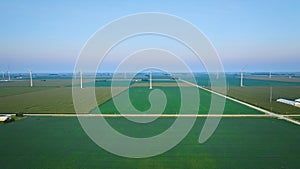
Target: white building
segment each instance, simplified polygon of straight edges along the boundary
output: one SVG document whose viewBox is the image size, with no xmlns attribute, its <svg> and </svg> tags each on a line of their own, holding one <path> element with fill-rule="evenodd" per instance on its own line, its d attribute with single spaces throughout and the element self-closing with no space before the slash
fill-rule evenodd
<svg viewBox="0 0 300 169">
<path fill-rule="evenodd" d="M 280 98 L 280 99 L 275 100 L 278 102 L 283 103 L 294 106 L 299 107 L 300 107 L 300 102 L 298 102 L 290 100 Z"/>
<path fill-rule="evenodd" d="M 5 122 L 10 120 L 12 115 L 0 115 L 0 122 Z"/>
</svg>

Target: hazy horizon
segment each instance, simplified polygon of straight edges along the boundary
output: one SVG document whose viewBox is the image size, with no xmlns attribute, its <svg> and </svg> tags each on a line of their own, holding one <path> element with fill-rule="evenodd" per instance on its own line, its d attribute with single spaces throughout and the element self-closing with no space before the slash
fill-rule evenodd
<svg viewBox="0 0 300 169">
<path fill-rule="evenodd" d="M 98 30 L 112 21 L 124 16 L 144 12 L 160 12 L 177 16 L 191 23 L 204 33 L 214 46 L 223 64 L 225 72 L 238 72 L 246 65 L 245 72 L 299 72 L 300 54 L 300 20 L 299 1 L 283 1 L 262 2 L 257 0 L 246 2 L 236 0 L 228 1 L 194 1 L 190 2 L 170 1 L 139 1 L 139 4 L 135 1 L 84 2 L 78 1 L 12 1 L 0 1 L 0 16 L 2 23 L 0 30 L 0 59 L 0 71 L 21 72 L 29 72 L 27 71 L 52 73 L 65 72 L 73 72 L 76 59 L 87 40 Z M 179 48 L 179 45 L 165 38 L 152 36 L 148 37 L 130 39 L 120 46 L 118 50 L 112 53 L 102 72 L 113 71 L 117 62 L 115 58 L 135 49 L 150 47 L 161 47 L 175 50 L 187 57 L 188 63 L 193 72 L 205 71 L 204 67 L 200 64 L 188 59 L 188 53 L 183 49 Z"/>
</svg>

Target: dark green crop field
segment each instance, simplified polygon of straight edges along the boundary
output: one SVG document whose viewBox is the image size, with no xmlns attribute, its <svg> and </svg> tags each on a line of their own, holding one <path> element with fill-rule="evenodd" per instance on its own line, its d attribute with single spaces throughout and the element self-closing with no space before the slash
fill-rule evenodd
<svg viewBox="0 0 300 169">
<path fill-rule="evenodd" d="M 103 168 L 107 169 L 112 168 L 124 168 L 132 169 L 145 168 L 184 169 L 188 168 L 220 169 L 247 169 L 260 168 L 269 169 L 280 168 L 295 169 L 300 168 L 299 154 L 300 150 L 299 144 L 300 138 L 299 127 L 290 123 L 276 119 L 268 118 L 223 118 L 214 134 L 208 141 L 203 144 L 198 143 L 199 134 L 204 122 L 205 118 L 198 118 L 194 126 L 185 139 L 174 148 L 167 152 L 155 157 L 140 159 L 132 159 L 120 157 L 107 152 L 100 148 L 89 139 L 80 126 L 76 117 L 28 117 L 28 118 L 10 123 L 0 124 L 0 147 L 1 151 L 0 158 L 1 169 L 16 168 L 33 168 L 37 169 L 52 168 L 72 169 L 81 168 Z M 139 126 L 134 127 L 128 124 L 128 120 L 121 118 L 108 118 L 107 120 L 117 129 L 129 135 L 133 132 L 135 136 L 145 137 L 145 132 L 154 134 L 171 125 L 173 118 L 162 118 L 157 120 L 156 124 L 143 124 L 149 130 L 142 130 Z"/>
<path fill-rule="evenodd" d="M 279 119 L 264 117 L 255 117 L 249 118 L 241 117 L 237 118 L 227 117 L 222 119 L 217 129 L 208 141 L 203 144 L 199 144 L 198 140 L 205 118 L 197 118 L 193 128 L 189 133 L 179 144 L 169 151 L 151 158 L 135 159 L 126 158 L 114 155 L 97 146 L 85 133 L 81 127 L 76 117 L 26 117 L 26 118 L 8 123 L 0 123 L 0 169 L 31 168 L 39 169 L 50 168 L 74 169 L 79 168 L 97 168 L 154 169 L 158 168 L 165 169 L 201 168 L 206 169 L 251 169 L 255 168 L 272 169 L 276 168 L 289 169 L 300 169 L 299 151 L 300 134 L 299 126 Z M 53 80 L 47 80 L 35 81 L 33 88 L 28 87 L 28 82 L 24 81 L 0 82 L 0 113 L 7 113 L 24 112 L 31 113 L 74 113 L 72 98 L 72 90 L 69 79 Z M 242 88 L 233 84 L 238 83 L 238 78 L 233 78 L 228 82 L 232 84 L 228 89 L 228 95 L 252 104 L 284 114 L 300 114 L 299 108 L 293 107 L 274 102 L 277 97 L 282 97 L 293 100 L 299 96 L 299 87 L 297 83 L 286 81 L 284 83 L 276 81 L 270 83 L 282 86 L 273 86 L 273 95 L 271 104 L 269 99 L 270 84 L 267 79 L 259 80 L 255 79 L 245 80 L 245 84 L 253 84 Z M 167 100 L 166 107 L 162 113 L 167 114 L 175 114 L 179 112 L 181 100 L 180 90 L 176 83 L 165 81 L 154 82 L 152 91 L 147 81 L 135 83 L 128 89 L 131 103 L 137 110 L 144 112 L 150 108 L 149 95 L 157 89 L 163 92 Z M 120 117 L 111 117 L 106 119 L 110 125 L 118 131 L 128 136 L 139 138 L 154 136 L 163 132 L 171 126 L 176 118 L 159 118 L 149 123 L 136 123 Z M 119 114 L 113 102 L 110 86 L 111 82 L 105 81 L 100 81 L 95 84 L 96 96 L 101 112 L 107 114 Z M 263 113 L 226 99 L 224 114 L 261 114 Z M 198 89 L 200 96 L 199 114 L 207 114 L 211 105 L 212 93 Z M 117 93 L 113 98 L 117 99 L 125 95 L 124 82 L 120 81 L 116 85 Z M 186 89 L 193 88 L 181 82 L 179 86 Z M 290 117 L 296 120 L 300 117 Z M 100 118 L 98 117 L 85 117 L 89 118 Z"/>
<path fill-rule="evenodd" d="M 148 96 L 152 90 L 149 90 L 149 87 L 131 87 L 129 92 L 130 100 L 134 107 L 140 111 L 145 111 L 150 108 L 150 104 Z M 180 96 L 180 89 L 177 87 L 155 87 L 152 89 L 158 89 L 164 92 L 168 101 L 165 109 L 164 114 L 178 114 L 180 110 L 181 97 Z M 226 100 L 225 108 L 223 113 L 226 114 L 263 114 L 260 112 L 249 108 L 245 106 L 235 102 L 228 100 Z M 199 89 L 200 99 L 199 114 L 207 114 L 209 111 L 211 103 L 211 93 L 203 90 Z M 117 114 L 119 113 L 116 108 L 112 99 L 107 102 L 101 105 L 100 106 L 101 113 L 108 114 Z M 184 88 L 189 88 L 188 86 Z M 115 97 L 120 97 L 119 95 Z M 121 93 L 121 95 L 125 93 Z M 188 114 L 188 112 L 185 113 Z M 221 96 L 216 96 L 219 97 Z"/>
</svg>

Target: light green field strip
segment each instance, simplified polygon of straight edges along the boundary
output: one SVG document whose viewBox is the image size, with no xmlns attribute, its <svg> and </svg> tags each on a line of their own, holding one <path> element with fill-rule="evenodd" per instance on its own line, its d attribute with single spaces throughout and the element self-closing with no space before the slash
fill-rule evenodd
<svg viewBox="0 0 300 169">
<path fill-rule="evenodd" d="M 28 93 L 9 95 L 11 96 L 0 97 L 0 113 L 14 113 L 18 112 L 33 113 L 75 113 L 73 104 L 72 93 L 72 87 L 63 87 L 61 88 L 49 88 L 44 90 L 38 91 L 28 92 Z M 95 89 L 96 95 L 97 104 L 101 105 L 112 97 L 110 87 L 96 87 Z M 117 87 L 116 91 L 117 94 L 125 90 L 127 88 L 121 87 Z"/>
<path fill-rule="evenodd" d="M 267 110 L 261 108 L 244 102 L 230 97 L 216 92 L 205 88 L 187 81 L 183 80 L 181 80 L 181 81 L 203 90 L 210 92 L 213 94 L 223 97 L 226 99 L 233 101 L 246 106 L 259 111 L 269 115 L 269 116 L 276 117 L 276 118 L 285 120 L 291 122 L 295 124 L 300 125 L 300 122 L 286 117 L 284 115 L 280 115 Z"/>
<path fill-rule="evenodd" d="M 153 83 L 152 86 L 155 87 L 174 87 L 181 86 L 179 87 L 189 86 L 188 84 L 184 83 L 169 83 L 165 82 L 167 83 Z M 135 83 L 130 87 L 145 87 L 149 86 L 149 83 L 143 82 L 141 83 Z"/>
</svg>

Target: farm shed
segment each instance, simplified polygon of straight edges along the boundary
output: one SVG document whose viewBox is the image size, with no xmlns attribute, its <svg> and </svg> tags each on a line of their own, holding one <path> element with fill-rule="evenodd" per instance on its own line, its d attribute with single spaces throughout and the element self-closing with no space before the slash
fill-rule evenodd
<svg viewBox="0 0 300 169">
<path fill-rule="evenodd" d="M 290 100 L 280 98 L 280 99 L 275 100 L 278 102 L 283 103 L 294 106 L 299 107 L 300 107 L 300 102 L 298 102 Z"/>
</svg>

